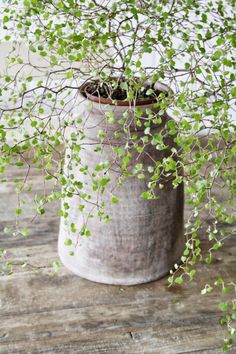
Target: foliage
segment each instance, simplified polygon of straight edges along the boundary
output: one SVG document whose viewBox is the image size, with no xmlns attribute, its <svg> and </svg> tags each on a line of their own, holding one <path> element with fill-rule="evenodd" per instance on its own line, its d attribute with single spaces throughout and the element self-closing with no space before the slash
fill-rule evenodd
<svg viewBox="0 0 236 354">
<path fill-rule="evenodd" d="M 27 236 L 29 230 L 20 228 L 20 215 L 25 212 L 25 202 L 21 193 L 31 189 L 27 180 L 32 166 L 37 167 L 46 183 L 53 183 L 50 195 L 35 195 L 35 214 L 44 214 L 48 203 L 78 193 L 83 201 L 79 207 L 82 213 L 90 198 L 85 186 L 72 174 L 66 177 L 63 173 L 65 148 L 70 146 L 71 154 L 67 159 L 74 159 L 83 174 L 91 173 L 91 185 L 102 194 L 109 186 L 109 161 L 104 161 L 91 172 L 89 165 L 82 165 L 80 159 L 85 137 L 83 118 L 77 115 L 79 86 L 86 80 L 98 79 L 101 84 L 112 85 L 111 77 L 121 78 L 129 100 L 134 102 L 138 92 L 143 91 L 143 84 L 147 79 L 152 83 L 161 80 L 171 87 L 174 94 L 159 96 L 156 105 L 159 109 L 158 114 L 148 110 L 144 133 L 140 142 L 126 124 L 127 115 L 122 116 L 119 122 L 127 138 L 127 143 L 124 147 L 114 148 L 113 153 L 121 159 L 124 180 L 131 175 L 141 179 L 148 175 L 147 190 L 141 195 L 148 199 L 157 198 L 157 187 L 162 188 L 162 178 L 171 178 L 174 188 L 184 181 L 187 202 L 191 210 L 186 225 L 186 248 L 182 257 L 182 264 L 176 266 L 170 275 L 169 282 L 180 284 L 187 278 L 191 281 L 195 276 L 197 262 L 211 263 L 215 253 L 223 246 L 226 239 L 234 234 L 232 227 L 236 215 L 233 206 L 236 188 L 235 175 L 235 121 L 232 116 L 235 105 L 236 88 L 234 84 L 235 76 L 235 53 L 236 41 L 235 30 L 234 1 L 152 0 L 99 1 L 93 0 L 4 0 L 2 15 L 3 41 L 14 43 L 1 74 L 0 105 L 0 171 L 2 175 L 2 182 L 6 181 L 7 167 L 14 164 L 20 168 L 26 164 L 28 172 L 24 179 L 15 180 L 18 199 L 15 234 Z M 161 151 L 168 149 L 164 137 L 169 134 L 174 137 L 177 146 L 168 157 L 149 165 L 147 172 L 139 161 L 133 170 L 128 166 L 133 153 L 145 154 L 145 147 L 151 144 Z M 167 108 L 175 119 L 167 123 L 158 134 L 152 134 L 151 123 L 160 124 Z M 109 218 L 102 200 L 92 208 L 91 216 L 96 214 L 106 222 Z M 206 251 L 198 233 L 205 228 L 210 247 Z M 100 129 L 96 151 L 100 153 L 106 133 Z M 142 117 L 137 106 L 133 120 L 136 126 L 141 125 Z M 223 307 L 230 312 L 224 323 L 229 323 L 229 317 L 235 320 L 235 301 L 232 308 Z M 63 203 L 58 215 L 66 218 L 68 214 L 68 203 Z M 86 219 L 79 235 L 90 235 Z M 225 200 L 218 198 L 216 189 L 226 189 Z M 114 124 L 114 116 L 110 113 L 105 118 L 108 124 Z M 115 192 L 111 191 L 111 200 L 114 204 L 119 202 Z M 30 163 L 26 157 L 28 151 L 33 151 L 34 157 Z M 27 55 L 23 54 L 25 41 L 29 49 Z M 75 225 L 70 224 L 72 234 L 76 232 Z M 229 347 L 232 341 L 233 330 L 230 330 Z M 74 241 L 69 238 L 66 242 L 70 246 Z M 204 291 L 209 293 L 209 284 Z"/>
</svg>

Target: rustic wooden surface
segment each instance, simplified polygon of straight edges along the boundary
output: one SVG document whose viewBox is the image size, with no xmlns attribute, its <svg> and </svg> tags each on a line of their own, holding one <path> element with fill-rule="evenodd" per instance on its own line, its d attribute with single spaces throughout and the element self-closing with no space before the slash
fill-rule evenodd
<svg viewBox="0 0 236 354">
<path fill-rule="evenodd" d="M 183 286 L 167 287 L 167 278 L 144 285 L 126 287 L 102 285 L 84 280 L 74 275 L 62 267 L 58 275 L 53 275 L 52 262 L 57 259 L 57 239 L 59 223 L 56 214 L 58 203 L 51 205 L 46 214 L 31 221 L 34 214 L 29 208 L 21 217 L 22 225 L 30 225 L 31 236 L 18 239 L 3 234 L 3 227 L 15 224 L 14 210 L 16 206 L 16 196 L 14 192 L 14 183 L 10 182 L 0 185 L 0 233 L 0 247 L 7 248 L 15 266 L 13 276 L 2 276 L 0 283 L 0 304 L 1 308 L 0 335 L 0 353 L 100 353 L 123 353 L 127 354 L 142 353 L 168 354 L 193 353 L 220 354 L 225 331 L 219 323 L 222 314 L 218 308 L 218 293 L 214 291 L 208 295 L 203 296 L 199 293 L 206 283 L 212 283 L 219 274 L 228 279 L 235 279 L 236 259 L 236 240 L 228 240 L 228 246 L 219 251 L 212 267 L 202 265 L 196 280 Z M 43 184 L 38 172 L 32 170 L 29 178 L 34 190 L 43 194 Z M 11 175 L 17 177 L 24 176 L 26 171 L 12 168 Z M 34 193 L 29 191 L 25 200 L 30 203 Z M 236 353 L 235 346 L 231 352 Z M 51 185 L 46 185 L 46 191 Z"/>
</svg>

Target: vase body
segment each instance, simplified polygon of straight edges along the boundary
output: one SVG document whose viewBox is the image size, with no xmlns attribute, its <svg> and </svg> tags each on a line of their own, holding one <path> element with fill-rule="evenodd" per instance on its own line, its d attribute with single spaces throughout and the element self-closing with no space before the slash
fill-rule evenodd
<svg viewBox="0 0 236 354">
<path fill-rule="evenodd" d="M 81 110 L 80 114 L 83 119 L 86 138 L 83 140 L 84 148 L 80 151 L 81 165 L 88 165 L 92 172 L 87 174 L 82 173 L 71 157 L 71 152 L 69 148 L 67 152 L 70 162 L 65 162 L 65 175 L 73 174 L 79 182 L 83 184 L 85 192 L 90 196 L 90 203 L 84 207 L 83 213 L 88 215 L 98 200 L 98 191 L 93 191 L 91 180 L 91 175 L 94 168 L 105 161 L 109 161 L 113 167 L 109 170 L 109 187 L 100 195 L 106 206 L 106 211 L 110 218 L 109 222 L 100 221 L 98 217 L 88 218 L 88 227 L 91 237 L 78 234 L 84 222 L 84 216 L 82 217 L 79 208 L 81 204 L 81 197 L 77 195 L 66 197 L 63 202 L 69 205 L 67 220 L 61 219 L 58 245 L 59 255 L 64 265 L 74 273 L 82 277 L 93 281 L 110 284 L 131 285 L 149 282 L 166 275 L 175 263 L 179 262 L 184 248 L 183 220 L 184 198 L 183 184 L 173 189 L 171 182 L 164 183 L 164 187 L 157 191 L 159 199 L 155 200 L 142 199 L 141 194 L 147 190 L 147 180 L 134 177 L 127 177 L 124 183 L 117 186 L 120 174 L 119 159 L 114 158 L 113 148 L 115 144 L 123 147 L 127 142 L 125 137 L 121 135 L 119 141 L 113 139 L 114 132 L 121 129 L 117 122 L 128 107 L 107 106 L 89 102 L 85 100 L 81 105 Z M 146 149 L 147 154 L 133 154 L 130 163 L 134 165 L 138 163 L 143 164 L 145 171 L 152 161 L 157 161 L 171 154 L 170 148 L 176 147 L 172 137 L 167 137 L 168 149 L 160 152 L 151 144 Z M 106 137 L 101 152 L 95 152 L 98 132 L 102 129 L 106 131 Z M 108 125 L 104 121 L 104 114 L 110 111 L 114 112 L 115 124 Z M 111 199 L 111 191 L 119 199 L 118 203 L 112 204 Z M 144 134 L 142 126 L 135 134 L 141 139 Z M 73 240 L 73 245 L 65 246 L 65 242 L 68 237 Z M 153 126 L 152 133 L 158 132 L 162 126 Z M 145 115 L 146 110 L 153 107 L 148 105 L 141 107 Z M 135 128 L 131 122 L 130 126 L 131 134 Z M 71 233 L 71 224 L 76 227 Z M 163 121 L 171 118 L 164 116 Z M 132 115 L 132 107 L 129 107 L 130 112 Z M 74 255 L 69 254 L 72 249 Z"/>
</svg>

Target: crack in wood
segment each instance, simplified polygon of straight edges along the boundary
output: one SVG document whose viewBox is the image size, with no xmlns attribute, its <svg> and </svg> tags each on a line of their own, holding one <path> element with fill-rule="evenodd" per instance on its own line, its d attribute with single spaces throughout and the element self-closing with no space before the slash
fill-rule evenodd
<svg viewBox="0 0 236 354">
<path fill-rule="evenodd" d="M 129 331 L 131 332 L 128 332 L 130 336 L 131 339 L 134 340 L 134 337 L 133 332 Z"/>
</svg>

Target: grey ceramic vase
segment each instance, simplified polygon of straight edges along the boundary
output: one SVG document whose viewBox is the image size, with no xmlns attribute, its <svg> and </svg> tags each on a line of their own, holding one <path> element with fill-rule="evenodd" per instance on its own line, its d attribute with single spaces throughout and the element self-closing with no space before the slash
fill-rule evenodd
<svg viewBox="0 0 236 354">
<path fill-rule="evenodd" d="M 114 132 L 121 130 L 118 120 L 122 117 L 123 113 L 128 110 L 130 118 L 135 110 L 131 107 L 99 104 L 82 97 L 80 116 L 83 118 L 84 129 L 86 137 L 82 144 L 83 148 L 80 152 L 81 165 L 88 165 L 91 170 L 104 161 L 109 161 L 113 167 L 109 172 L 110 183 L 107 189 L 101 196 L 106 205 L 106 210 L 111 220 L 107 224 L 95 217 L 88 219 L 88 228 L 91 233 L 90 237 L 78 235 L 84 221 L 80 211 L 81 199 L 79 195 L 66 197 L 64 201 L 69 205 L 67 220 L 61 219 L 58 247 L 60 259 L 64 265 L 74 273 L 84 278 L 94 281 L 108 284 L 131 285 L 149 282 L 167 275 L 174 264 L 179 262 L 184 248 L 183 218 L 184 202 L 183 184 L 174 189 L 170 181 L 163 181 L 164 188 L 156 191 L 160 199 L 154 200 L 146 200 L 141 197 L 142 192 L 147 191 L 147 181 L 133 177 L 126 178 L 125 182 L 114 190 L 120 175 L 120 166 L 112 151 L 112 147 L 116 144 L 123 146 L 127 143 L 126 137 L 121 135 L 119 140 L 114 140 Z M 78 182 L 83 184 L 87 194 L 92 196 L 89 203 L 84 210 L 85 214 L 90 212 L 98 200 L 98 191 L 93 191 L 90 172 L 83 174 L 71 157 L 71 150 L 68 148 L 65 166 L 65 175 L 73 174 Z M 166 142 L 168 149 L 160 151 L 150 144 L 145 154 L 134 153 L 129 164 L 143 163 L 144 168 L 170 154 L 171 148 L 176 147 L 172 137 L 167 137 Z M 96 145 L 98 132 L 102 129 L 106 131 L 106 136 L 102 150 L 98 153 L 94 151 Z M 130 132 L 136 134 L 140 140 L 144 134 L 142 126 L 138 129 L 130 122 Z M 104 114 L 112 111 L 116 121 L 112 124 L 106 124 Z M 163 115 L 161 124 L 152 128 L 152 134 L 157 133 L 170 117 Z M 152 104 L 139 106 L 144 116 L 148 109 L 155 110 Z M 120 201 L 115 204 L 111 203 L 111 191 Z M 69 238 L 73 240 L 73 245 L 67 247 L 64 241 Z M 71 232 L 71 223 L 75 226 L 76 231 Z M 74 255 L 70 255 L 70 251 L 74 251 Z M 165 92 L 165 87 L 160 87 Z"/>
</svg>

